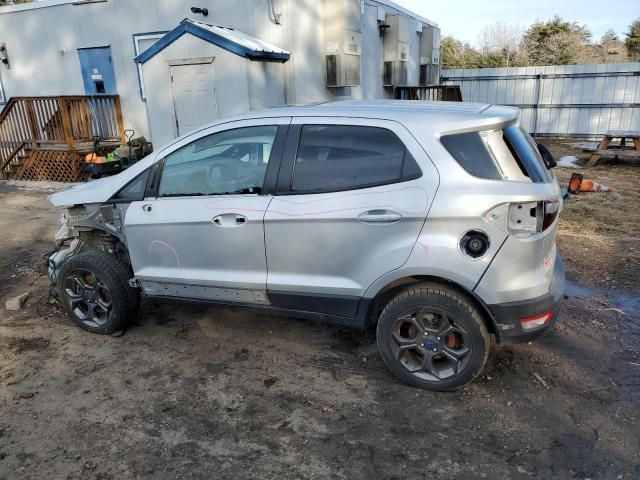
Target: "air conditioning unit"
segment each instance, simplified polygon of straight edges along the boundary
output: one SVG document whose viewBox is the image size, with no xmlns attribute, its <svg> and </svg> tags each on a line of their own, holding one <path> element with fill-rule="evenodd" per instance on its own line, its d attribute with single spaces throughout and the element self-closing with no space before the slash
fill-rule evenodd
<svg viewBox="0 0 640 480">
<path fill-rule="evenodd" d="M 419 52 L 420 62 L 420 71 L 419 84 L 421 86 L 438 83 L 439 78 L 440 36 L 440 29 L 429 25 L 424 25 L 422 31 L 420 38 Z"/>
<path fill-rule="evenodd" d="M 383 53 L 384 57 L 383 72 L 383 85 L 386 87 L 401 85 L 407 85 L 409 81 L 409 69 L 411 64 L 410 37 L 411 34 L 415 35 L 415 21 L 406 16 L 398 14 L 386 15 L 385 22 L 389 27 L 385 33 L 383 43 Z"/>
<path fill-rule="evenodd" d="M 355 86 L 360 85 L 361 55 L 361 4 L 359 0 L 324 0 L 324 13 L 326 87 L 335 87 Z"/>
</svg>

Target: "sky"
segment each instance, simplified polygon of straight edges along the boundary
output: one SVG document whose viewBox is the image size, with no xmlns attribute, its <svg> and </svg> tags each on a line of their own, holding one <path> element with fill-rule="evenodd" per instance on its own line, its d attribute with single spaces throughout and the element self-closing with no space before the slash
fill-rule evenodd
<svg viewBox="0 0 640 480">
<path fill-rule="evenodd" d="M 477 47 L 477 37 L 483 26 L 492 24 L 498 21 L 521 25 L 524 29 L 537 20 L 547 20 L 558 14 L 563 19 L 585 24 L 592 34 L 592 40 L 598 40 L 608 29 L 612 29 L 622 38 L 632 20 L 640 16 L 640 0 L 537 0 L 533 1 L 515 0 L 457 0 L 449 2 L 441 0 L 394 0 L 399 4 L 438 24 L 441 29 L 441 35 L 452 35 Z"/>
</svg>

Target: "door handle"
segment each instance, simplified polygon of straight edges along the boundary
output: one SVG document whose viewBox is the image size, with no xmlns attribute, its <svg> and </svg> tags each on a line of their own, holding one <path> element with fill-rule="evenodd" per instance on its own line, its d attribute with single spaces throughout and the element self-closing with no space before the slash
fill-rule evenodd
<svg viewBox="0 0 640 480">
<path fill-rule="evenodd" d="M 391 210 L 376 209 L 363 212 L 358 216 L 358 220 L 364 223 L 384 223 L 386 224 L 395 223 L 401 220 L 403 216 L 399 213 Z"/>
<path fill-rule="evenodd" d="M 212 219 L 212 223 L 217 226 L 221 227 L 230 228 L 239 227 L 247 224 L 247 218 L 243 215 L 232 213 L 228 213 L 226 214 L 222 214 L 217 216 Z"/>
<path fill-rule="evenodd" d="M 150 204 L 146 204 L 142 206 L 142 210 L 145 212 L 151 212 L 152 210 L 152 205 Z"/>
</svg>

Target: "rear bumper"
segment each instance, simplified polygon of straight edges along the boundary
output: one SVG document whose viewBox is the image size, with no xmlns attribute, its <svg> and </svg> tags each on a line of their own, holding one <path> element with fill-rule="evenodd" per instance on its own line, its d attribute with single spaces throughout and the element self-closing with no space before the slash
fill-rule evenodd
<svg viewBox="0 0 640 480">
<path fill-rule="evenodd" d="M 493 315 L 500 333 L 499 337 L 502 341 L 521 342 L 532 340 L 540 337 L 547 333 L 555 325 L 560 309 L 563 296 L 565 281 L 564 267 L 561 258 L 557 254 L 555 262 L 554 273 L 549 292 L 541 296 L 528 300 L 488 305 Z M 520 319 L 538 316 L 547 312 L 551 312 L 550 318 L 545 324 L 535 328 L 527 330 L 521 324 Z"/>
</svg>

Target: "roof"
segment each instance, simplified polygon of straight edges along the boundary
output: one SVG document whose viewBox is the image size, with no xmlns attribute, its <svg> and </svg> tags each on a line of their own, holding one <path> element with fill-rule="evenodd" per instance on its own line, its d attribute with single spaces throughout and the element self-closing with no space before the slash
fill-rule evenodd
<svg viewBox="0 0 640 480">
<path fill-rule="evenodd" d="M 211 125 L 243 120 L 264 118 L 287 117 L 345 117 L 395 121 L 399 123 L 416 122 L 424 132 L 429 132 L 433 133 L 468 128 L 473 129 L 483 126 L 514 122 L 519 116 L 519 108 L 497 105 L 461 102 L 438 102 L 399 100 L 348 100 L 309 105 L 275 107 L 257 111 L 251 111 L 230 117 L 223 118 L 201 128 L 206 128 Z"/>
<path fill-rule="evenodd" d="M 179 25 L 167 33 L 146 50 L 134 58 L 135 63 L 145 63 L 186 33 L 191 34 L 203 40 L 218 46 L 237 55 L 253 60 L 262 61 L 273 61 L 286 62 L 290 56 L 290 52 L 234 29 L 228 27 L 212 25 L 186 18 L 179 23 Z"/>
<path fill-rule="evenodd" d="M 0 8 L 0 15 L 2 14 L 57 6 L 70 4 L 71 5 L 81 5 L 99 2 L 101 0 L 38 0 L 33 2 L 5 5 Z M 407 9 L 390 0 L 374 0 L 378 4 L 392 8 L 413 18 L 426 24 L 436 27 L 438 27 L 438 24 Z"/>
<path fill-rule="evenodd" d="M 433 27 L 438 27 L 438 24 L 435 22 L 419 15 L 410 10 L 407 9 L 390 0 L 374 0 L 378 3 L 382 5 L 387 6 L 396 10 L 423 23 L 424 23 Z"/>
<path fill-rule="evenodd" d="M 479 103 L 460 102 L 395 100 L 345 100 L 319 104 L 276 107 L 258 111 L 250 111 L 235 118 L 252 118 L 282 116 L 344 116 L 396 120 L 400 121 L 408 116 L 418 115 L 422 117 L 426 115 L 442 117 L 450 116 L 472 118 L 500 117 L 506 120 L 511 120 L 517 117 L 519 111 L 517 108 Z"/>
</svg>

